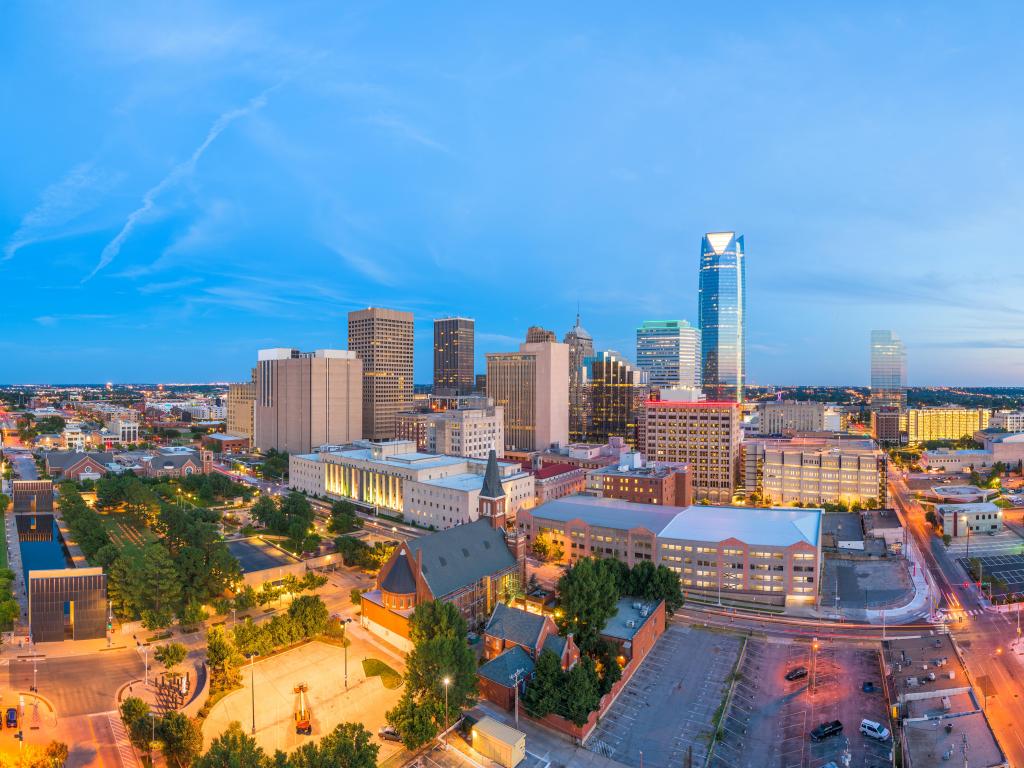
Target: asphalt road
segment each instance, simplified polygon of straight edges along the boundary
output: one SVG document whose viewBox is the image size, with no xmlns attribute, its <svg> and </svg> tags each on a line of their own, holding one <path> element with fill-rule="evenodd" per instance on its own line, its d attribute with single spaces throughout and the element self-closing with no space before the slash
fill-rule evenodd
<svg viewBox="0 0 1024 768">
<path fill-rule="evenodd" d="M 124 683 L 143 677 L 144 663 L 138 653 L 128 648 L 99 652 L 85 656 L 48 658 L 44 656 L 37 659 L 37 687 L 40 694 L 54 704 L 58 717 L 62 718 L 104 712 L 116 709 L 116 692 Z M 33 680 L 33 662 L 27 654 L 10 660 L 7 670 L 6 690 L 29 690 Z"/>
</svg>

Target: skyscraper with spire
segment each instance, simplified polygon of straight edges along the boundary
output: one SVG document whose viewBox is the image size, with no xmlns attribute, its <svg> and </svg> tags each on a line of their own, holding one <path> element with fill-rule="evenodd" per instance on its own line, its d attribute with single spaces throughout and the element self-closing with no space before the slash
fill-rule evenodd
<svg viewBox="0 0 1024 768">
<path fill-rule="evenodd" d="M 698 309 L 701 337 L 701 360 L 703 387 L 708 399 L 715 401 L 742 402 L 746 377 L 745 356 L 746 287 L 744 237 L 734 232 L 710 232 L 703 237 L 699 278 L 699 305 Z"/>
<path fill-rule="evenodd" d="M 587 431 L 585 394 L 586 376 L 584 369 L 584 361 L 595 354 L 593 338 L 581 325 L 580 313 L 577 312 L 575 326 L 563 337 L 563 342 L 569 346 L 569 442 L 578 442 L 584 440 Z"/>
</svg>

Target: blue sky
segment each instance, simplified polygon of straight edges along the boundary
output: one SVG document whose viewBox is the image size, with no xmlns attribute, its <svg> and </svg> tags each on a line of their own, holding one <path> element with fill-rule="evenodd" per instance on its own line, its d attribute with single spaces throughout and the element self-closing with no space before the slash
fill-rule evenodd
<svg viewBox="0 0 1024 768">
<path fill-rule="evenodd" d="M 477 317 L 478 353 L 513 349 L 532 323 L 566 332 L 578 306 L 599 346 L 633 354 L 633 328 L 644 319 L 695 318 L 700 235 L 710 229 L 742 231 L 748 249 L 750 380 L 759 383 L 866 383 L 869 330 L 892 327 L 907 341 L 911 384 L 1024 384 L 1024 327 L 1020 313 L 1024 268 L 1016 243 L 1022 207 L 1022 106 L 1017 94 L 1024 55 L 1012 36 L 1024 14 L 1016 4 L 771 3 L 699 4 L 264 3 L 154 5 L 10 3 L 1 11 L 0 270 L 5 320 L 0 338 L 0 382 L 201 381 L 243 379 L 261 346 L 344 347 L 347 311 L 374 304 L 412 310 L 417 318 L 416 381 L 431 381 L 431 319 L 452 313 Z"/>
</svg>

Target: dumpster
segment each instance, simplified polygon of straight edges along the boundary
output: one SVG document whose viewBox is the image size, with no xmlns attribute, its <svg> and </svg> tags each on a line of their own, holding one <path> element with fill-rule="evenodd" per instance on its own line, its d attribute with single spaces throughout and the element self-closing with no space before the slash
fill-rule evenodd
<svg viewBox="0 0 1024 768">
<path fill-rule="evenodd" d="M 490 717 L 484 717 L 473 726 L 471 732 L 471 746 L 482 755 L 508 768 L 514 768 L 525 759 L 526 734 L 525 734 Z"/>
</svg>

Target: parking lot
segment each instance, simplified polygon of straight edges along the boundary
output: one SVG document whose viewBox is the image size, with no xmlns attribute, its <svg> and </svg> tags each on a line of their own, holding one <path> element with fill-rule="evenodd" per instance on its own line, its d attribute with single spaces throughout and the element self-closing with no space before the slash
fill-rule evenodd
<svg viewBox="0 0 1024 768">
<path fill-rule="evenodd" d="M 888 766 L 891 742 L 883 744 L 862 736 L 858 729 L 861 719 L 870 718 L 888 726 L 884 696 L 880 690 L 880 675 L 876 650 L 819 642 L 816 652 L 810 643 L 775 643 L 753 639 L 748 644 L 730 707 L 723 720 L 721 739 L 716 745 L 711 763 L 716 768 L 817 768 L 831 761 L 843 766 L 842 756 L 848 752 L 853 766 Z M 812 743 L 808 735 L 818 724 L 838 719 L 845 726 L 842 733 L 818 743 Z M 787 682 L 785 673 L 798 667 L 806 668 L 807 676 Z M 873 682 L 875 690 L 869 693 L 862 690 L 865 681 Z"/>
<path fill-rule="evenodd" d="M 686 763 L 691 749 L 693 765 L 703 765 L 713 731 L 712 719 L 723 702 L 742 643 L 740 636 L 717 633 L 676 625 L 670 625 L 588 740 L 587 749 L 629 766 L 652 768 L 675 768 Z"/>
<path fill-rule="evenodd" d="M 1005 584 L 1005 588 L 1000 584 L 992 587 L 995 595 L 1024 592 L 1024 556 L 1018 554 L 1006 555 L 993 555 L 975 556 L 972 551 L 971 559 L 980 561 L 983 571 L 983 576 L 986 581 L 994 579 Z M 968 572 L 968 562 L 966 558 L 959 558 L 958 562 L 964 569 L 965 573 Z"/>
</svg>

